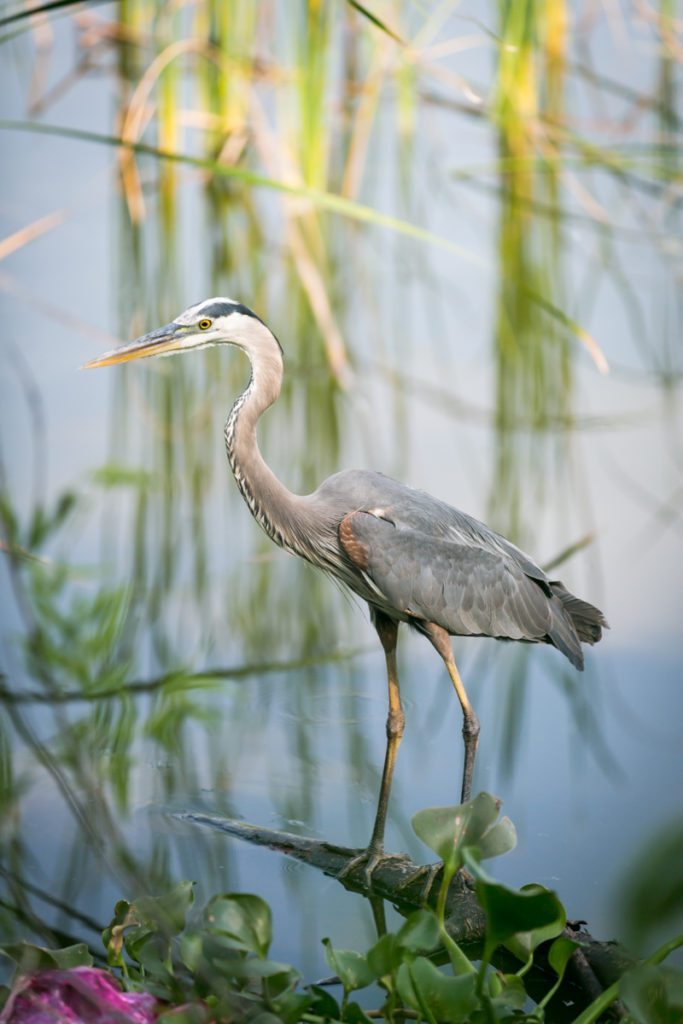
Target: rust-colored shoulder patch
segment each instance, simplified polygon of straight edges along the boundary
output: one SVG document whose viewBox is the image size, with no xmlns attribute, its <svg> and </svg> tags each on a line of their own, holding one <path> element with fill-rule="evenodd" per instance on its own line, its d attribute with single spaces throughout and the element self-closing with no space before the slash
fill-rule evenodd
<svg viewBox="0 0 683 1024">
<path fill-rule="evenodd" d="M 353 563 L 363 570 L 367 570 L 369 563 L 369 548 L 356 537 L 353 527 L 353 522 L 358 513 L 354 512 L 347 515 L 341 522 L 339 528 L 339 536 L 342 547 Z"/>
</svg>

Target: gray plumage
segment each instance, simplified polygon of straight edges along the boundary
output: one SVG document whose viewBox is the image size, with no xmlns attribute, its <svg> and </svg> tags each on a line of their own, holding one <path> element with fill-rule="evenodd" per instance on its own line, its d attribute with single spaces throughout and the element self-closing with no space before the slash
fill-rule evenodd
<svg viewBox="0 0 683 1024">
<path fill-rule="evenodd" d="M 279 395 L 283 369 L 280 345 L 261 320 L 251 319 L 251 333 L 265 343 L 247 349 L 252 365 L 252 376 L 246 391 L 236 400 L 227 422 L 225 436 L 229 460 L 238 484 L 255 518 L 275 542 L 333 575 L 376 610 L 423 631 L 432 622 L 452 635 L 468 635 L 553 644 L 579 669 L 583 668 L 582 642 L 592 644 L 600 640 L 606 621 L 599 610 L 571 595 L 559 581 L 553 581 L 521 550 L 474 518 L 427 494 L 373 471 L 345 471 L 328 478 L 311 496 L 295 496 L 282 486 L 263 461 L 256 442 L 256 422 Z M 345 544 L 339 530 L 345 521 L 347 540 Z M 363 557 L 354 557 L 354 538 Z"/>
<path fill-rule="evenodd" d="M 339 525 L 347 515 L 354 538 L 365 548 L 364 566 L 351 558 L 356 572 L 352 581 L 344 571 L 344 581 L 372 606 L 422 631 L 426 623 L 435 623 L 452 635 L 488 636 L 499 639 L 549 643 L 559 649 L 580 670 L 583 666 L 581 641 L 592 644 L 600 640 L 605 621 L 600 611 L 570 594 L 559 581 L 552 581 L 524 552 L 474 518 L 431 496 L 372 471 L 348 471 L 329 478 L 309 499 L 319 521 L 333 525 L 334 537 L 327 536 L 325 547 L 339 538 Z M 328 568 L 336 575 L 349 553 L 340 542 L 335 563 Z"/>
<path fill-rule="evenodd" d="M 252 371 L 248 386 L 233 405 L 225 426 L 225 442 L 230 465 L 241 493 L 257 522 L 277 544 L 318 566 L 368 602 L 386 658 L 389 697 L 388 740 L 375 825 L 366 854 L 369 873 L 382 855 L 384 828 L 396 752 L 404 727 L 396 658 L 398 624 L 406 623 L 425 634 L 443 659 L 462 708 L 465 749 L 461 802 L 469 800 L 480 725 L 455 665 L 449 634 L 482 636 L 554 645 L 579 669 L 583 668 L 582 643 L 597 643 L 607 623 L 599 610 L 568 592 L 561 582 L 552 580 L 523 552 L 480 522 L 429 495 L 372 471 L 348 471 L 331 476 L 311 496 L 294 495 L 279 481 L 261 457 L 256 436 L 258 419 L 279 397 L 283 373 L 282 349 L 272 332 L 249 308 L 219 296 L 190 307 L 171 323 L 87 364 L 94 367 L 222 344 L 236 345 L 248 354 Z"/>
</svg>

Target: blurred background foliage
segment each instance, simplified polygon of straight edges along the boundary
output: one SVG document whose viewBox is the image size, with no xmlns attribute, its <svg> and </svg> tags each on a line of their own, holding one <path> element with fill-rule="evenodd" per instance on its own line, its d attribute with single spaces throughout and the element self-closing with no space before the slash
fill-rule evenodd
<svg viewBox="0 0 683 1024">
<path fill-rule="evenodd" d="M 256 309 L 280 335 L 288 358 L 284 397 L 261 431 L 270 462 L 293 490 L 310 491 L 326 475 L 355 461 L 405 476 L 425 441 L 414 442 L 409 408 L 440 412 L 449 424 L 437 456 L 449 471 L 476 479 L 482 515 L 514 541 L 557 556 L 556 565 L 591 548 L 595 517 L 582 454 L 604 431 L 638 427 L 648 416 L 620 402 L 583 410 L 577 398 L 579 369 L 653 387 L 679 488 L 660 501 L 631 479 L 632 499 L 646 507 L 645 521 L 680 535 L 680 450 L 675 443 L 681 366 L 680 115 L 681 23 L 671 0 L 617 6 L 545 0 L 477 4 L 323 0 L 122 0 L 108 4 L 3 5 L 0 44 L 23 93 L 24 110 L 1 124 L 5 141 L 27 131 L 36 147 L 51 134 L 73 148 L 74 176 L 84 142 L 111 153 L 111 293 L 119 303 L 110 333 L 128 340 L 207 294 L 232 294 Z M 244 383 L 245 364 L 212 351 L 195 360 L 165 360 L 112 374 L 105 456 L 97 469 L 45 491 L 50 436 L 28 353 L 8 342 L 6 359 L 32 424 L 20 457 L 33 484 L 16 486 L 11 434 L 6 430 L 1 454 L 3 583 L 8 602 L 0 726 L 5 897 L 0 913 L 6 931 L 46 938 L 94 931 L 92 854 L 118 888 L 130 894 L 191 876 L 198 861 L 208 892 L 230 869 L 232 852 L 195 836 L 173 845 L 162 827 L 141 835 L 131 813 L 142 804 L 205 798 L 218 813 L 267 812 L 286 822 L 323 829 L 315 778 L 331 744 L 342 748 L 334 770 L 371 794 L 382 764 L 363 726 L 366 681 L 357 611 L 321 576 L 275 551 L 227 486 L 220 436 L 227 403 Z M 462 654 L 477 700 L 483 678 L 505 674 L 496 698 L 495 760 L 509 777 L 525 731 L 529 652 L 481 645 Z M 561 664 L 542 662 L 603 772 L 618 772 L 602 730 L 601 689 L 579 689 Z M 27 794 L 45 780 L 63 831 L 55 876 L 40 870 L 24 819 Z M 64 231 L 67 207 L 9 230 L 0 245 L 2 292 L 21 302 L 27 287 L 12 274 L 11 260 L 43 236 Z M 464 338 L 483 307 L 484 328 L 470 344 L 486 361 L 484 399 L 457 374 L 466 350 L 451 342 L 455 302 Z M 91 353 L 114 343 L 80 319 L 79 309 L 44 305 L 44 315 L 87 335 Z M 643 62 L 631 80 L 602 65 L 601 55 L 627 41 Z M 347 823 L 370 820 L 372 797 L 359 809 L 354 789 L 339 798 Z M 480 426 L 487 429 L 487 444 L 456 464 L 451 453 Z M 87 115 L 89 90 L 106 90 L 109 118 Z M 408 704 L 424 699 L 422 665 L 407 673 Z M 645 266 L 659 277 L 655 297 L 639 282 Z M 599 560 L 591 555 L 584 577 L 599 584 Z M 289 677 L 286 709 L 270 695 Z M 396 828 L 406 837 L 408 815 L 397 803 Z M 439 716 L 441 690 L 426 710 L 432 725 Z M 77 117 L 64 106 L 73 94 L 83 106 Z M 640 927 L 637 899 L 625 929 Z"/>
</svg>

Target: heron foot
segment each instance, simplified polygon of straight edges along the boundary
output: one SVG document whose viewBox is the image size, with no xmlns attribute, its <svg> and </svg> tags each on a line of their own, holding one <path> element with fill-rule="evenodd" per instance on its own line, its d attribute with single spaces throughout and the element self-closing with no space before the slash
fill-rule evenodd
<svg viewBox="0 0 683 1024">
<path fill-rule="evenodd" d="M 365 886 L 369 889 L 371 888 L 373 875 L 377 868 L 391 861 L 405 861 L 409 859 L 406 854 L 386 853 L 382 846 L 369 846 L 368 848 L 349 860 L 345 866 L 337 873 L 336 878 L 340 881 L 345 881 L 355 870 L 364 865 L 364 874 Z"/>
<path fill-rule="evenodd" d="M 427 904 L 437 877 L 442 871 L 443 865 L 440 863 L 433 863 L 433 864 L 421 866 L 404 881 L 399 888 L 404 889 L 411 885 L 419 880 L 424 879 L 419 897 L 419 901 L 422 906 Z"/>
</svg>

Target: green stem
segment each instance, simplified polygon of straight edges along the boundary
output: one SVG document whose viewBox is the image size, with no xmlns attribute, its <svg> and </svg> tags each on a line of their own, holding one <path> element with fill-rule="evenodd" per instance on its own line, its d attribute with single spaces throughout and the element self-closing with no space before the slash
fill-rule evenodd
<svg viewBox="0 0 683 1024">
<path fill-rule="evenodd" d="M 472 973 L 476 973 L 476 969 L 471 961 L 461 949 L 455 941 L 448 933 L 444 925 L 440 925 L 440 930 L 443 944 L 449 956 L 454 974 L 458 975 Z"/>
</svg>

